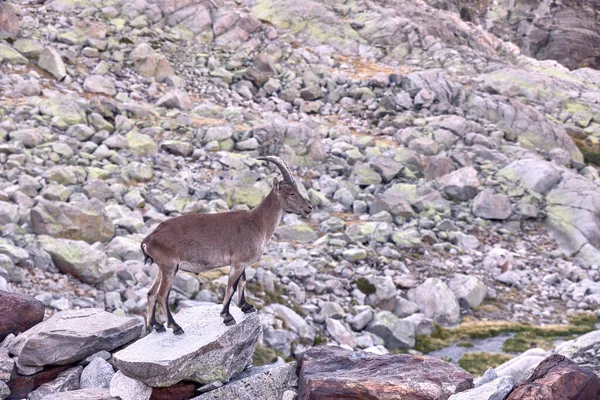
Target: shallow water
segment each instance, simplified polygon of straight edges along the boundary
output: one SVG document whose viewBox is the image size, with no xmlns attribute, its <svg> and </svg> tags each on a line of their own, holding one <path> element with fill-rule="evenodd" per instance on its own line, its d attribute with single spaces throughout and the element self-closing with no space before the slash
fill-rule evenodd
<svg viewBox="0 0 600 400">
<path fill-rule="evenodd" d="M 461 341 L 437 351 L 428 353 L 428 355 L 449 360 L 454 363 L 458 363 L 458 360 L 466 353 L 473 352 L 504 353 L 502 349 L 504 341 L 515 335 L 512 333 L 508 333 L 488 338 L 480 339 L 474 339 Z M 466 347 L 458 346 L 457 343 L 463 343 L 468 342 L 474 345 L 471 347 Z"/>
</svg>

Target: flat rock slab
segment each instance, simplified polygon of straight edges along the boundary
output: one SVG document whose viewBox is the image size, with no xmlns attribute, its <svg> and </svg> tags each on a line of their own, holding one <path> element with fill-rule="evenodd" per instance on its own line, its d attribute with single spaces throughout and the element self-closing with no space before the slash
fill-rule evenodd
<svg viewBox="0 0 600 400">
<path fill-rule="evenodd" d="M 19 294 L 0 291 L 0 323 L 0 342 L 10 333 L 16 334 L 27 331 L 28 329 L 42 321 L 44 317 L 44 305 L 39 301 L 32 297 Z"/>
<path fill-rule="evenodd" d="M 393 355 L 376 355 L 365 352 L 353 352 L 333 346 L 320 346 L 308 350 L 299 357 L 299 387 L 298 400 L 376 399 L 381 400 L 403 399 L 420 400 L 446 400 L 453 394 L 472 388 L 473 378 L 469 373 L 458 367 L 433 357 L 401 354 Z"/>
<path fill-rule="evenodd" d="M 44 400 L 119 400 L 115 397 L 113 397 L 109 394 L 109 390 L 104 388 L 89 388 L 87 389 L 83 389 L 56 393 L 45 397 Z"/>
<path fill-rule="evenodd" d="M 185 333 L 181 335 L 174 335 L 169 329 L 165 332 L 154 332 L 113 355 L 115 364 L 122 373 L 153 387 L 168 387 L 185 380 L 204 384 L 216 381 L 226 382 L 239 373 L 250 363 L 255 344 L 261 331 L 260 319 L 256 313 L 245 314 L 233 305 L 230 310 L 237 323 L 229 327 L 224 324 L 220 314 L 222 306 L 210 304 L 183 309 L 175 317 L 176 322 L 182 327 Z"/>
<path fill-rule="evenodd" d="M 137 318 L 120 317 L 99 309 L 86 309 L 84 310 L 71 310 L 59 313 L 30 329 L 17 337 L 11 344 L 9 348 L 10 353 L 19 357 L 19 364 L 30 366 L 61 365 L 69 364 L 83 359 L 88 356 L 102 350 L 110 351 L 126 344 L 138 338 L 141 334 L 143 327 L 143 322 Z"/>
<path fill-rule="evenodd" d="M 517 386 L 513 392 L 509 395 L 508 400 L 553 400 L 576 399 L 598 399 L 600 392 L 600 380 L 596 374 L 590 370 L 583 368 L 564 356 L 557 354 L 553 354 L 542 361 L 536 368 L 530 378 Z"/>
</svg>

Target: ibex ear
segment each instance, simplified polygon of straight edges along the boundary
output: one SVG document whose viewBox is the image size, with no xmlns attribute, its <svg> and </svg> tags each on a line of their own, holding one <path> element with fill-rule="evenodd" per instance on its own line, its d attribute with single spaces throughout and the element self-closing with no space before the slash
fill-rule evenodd
<svg viewBox="0 0 600 400">
<path fill-rule="evenodd" d="M 273 180 L 273 188 L 276 190 L 274 191 L 279 191 L 280 185 L 280 183 L 277 177 L 274 177 Z"/>
</svg>

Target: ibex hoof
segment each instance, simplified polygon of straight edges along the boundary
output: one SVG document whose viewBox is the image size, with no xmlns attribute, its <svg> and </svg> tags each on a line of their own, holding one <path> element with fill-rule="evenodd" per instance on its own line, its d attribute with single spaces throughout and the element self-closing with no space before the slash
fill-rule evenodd
<svg viewBox="0 0 600 400">
<path fill-rule="evenodd" d="M 173 326 L 173 334 L 175 335 L 179 335 L 184 334 L 184 333 L 183 329 L 179 326 L 175 326 L 174 328 Z"/>
<path fill-rule="evenodd" d="M 228 326 L 231 326 L 236 324 L 236 322 L 232 315 L 228 314 L 230 315 L 226 315 L 223 320 L 224 324 Z"/>
<path fill-rule="evenodd" d="M 165 329 L 164 325 L 157 323 L 155 323 L 151 325 L 151 329 L 153 329 L 157 332 L 162 332 L 166 331 L 166 327 Z"/>
<path fill-rule="evenodd" d="M 244 313 L 251 313 L 256 311 L 256 308 L 252 305 L 248 303 L 246 303 L 241 307 L 241 311 Z"/>
</svg>

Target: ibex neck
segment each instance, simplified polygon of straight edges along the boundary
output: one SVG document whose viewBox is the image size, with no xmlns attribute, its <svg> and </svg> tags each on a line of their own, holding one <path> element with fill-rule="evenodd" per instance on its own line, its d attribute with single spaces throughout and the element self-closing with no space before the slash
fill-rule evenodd
<svg viewBox="0 0 600 400">
<path fill-rule="evenodd" d="M 283 210 L 277 199 L 275 192 L 272 190 L 259 205 L 254 208 L 251 212 L 257 223 L 261 228 L 267 239 L 271 237 L 279 224 L 283 214 Z"/>
</svg>

